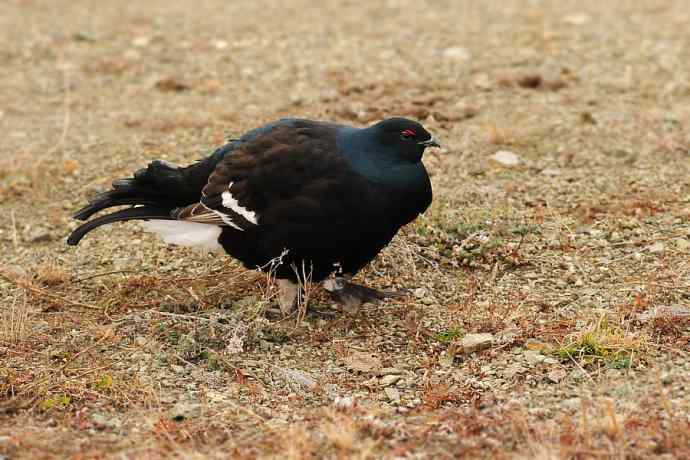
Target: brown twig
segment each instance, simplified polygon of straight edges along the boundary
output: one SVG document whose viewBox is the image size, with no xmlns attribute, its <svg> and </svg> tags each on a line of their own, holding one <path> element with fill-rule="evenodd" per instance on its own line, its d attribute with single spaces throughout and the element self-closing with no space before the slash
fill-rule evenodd
<svg viewBox="0 0 690 460">
<path fill-rule="evenodd" d="M 110 275 L 114 274 L 127 273 L 136 273 L 135 271 L 131 270 L 115 270 L 117 271 L 112 271 L 101 273 L 94 274 L 75 280 L 74 283 L 81 283 L 81 282 L 96 278 Z"/>
<path fill-rule="evenodd" d="M 29 284 L 15 279 L 0 271 L 0 276 L 9 282 L 24 289 L 40 296 L 42 296 L 57 302 L 61 302 L 70 305 L 95 310 L 101 310 L 101 308 L 96 306 L 64 298 L 54 294 L 49 293 L 42 289 L 32 286 Z"/>
</svg>

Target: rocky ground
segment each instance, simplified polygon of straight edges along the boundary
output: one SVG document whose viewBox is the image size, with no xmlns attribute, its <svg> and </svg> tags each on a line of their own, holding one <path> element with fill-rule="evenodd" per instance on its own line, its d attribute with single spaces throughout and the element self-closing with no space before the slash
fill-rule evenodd
<svg viewBox="0 0 690 460">
<path fill-rule="evenodd" d="M 683 1 L 660 0 L 633 2 L 482 1 L 290 2 L 123 2 L 9 0 L 0 16 L 0 184 L 2 260 L 0 266 L 0 457 L 6 458 L 602 458 L 690 458 L 690 398 L 687 391 L 690 357 L 690 7 Z M 63 239 L 75 225 L 69 214 L 94 193 L 154 158 L 188 163 L 247 129 L 287 114 L 364 125 L 391 114 L 420 119 L 446 146 L 443 152 L 426 157 L 436 196 L 432 208 L 402 233 L 359 278 L 374 286 L 408 287 L 414 295 L 402 301 L 366 306 L 356 316 L 336 310 L 316 287 L 311 288 L 307 316 L 280 320 L 266 313 L 274 294 L 266 275 L 246 271 L 230 260 L 163 245 L 131 223 L 96 231 L 74 250 Z"/>
</svg>

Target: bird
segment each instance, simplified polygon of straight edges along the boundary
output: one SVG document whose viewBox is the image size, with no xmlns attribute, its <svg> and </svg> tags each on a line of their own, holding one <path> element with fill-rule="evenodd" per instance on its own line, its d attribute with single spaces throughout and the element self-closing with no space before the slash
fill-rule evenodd
<svg viewBox="0 0 690 460">
<path fill-rule="evenodd" d="M 400 295 L 399 291 L 384 291 L 353 283 L 351 278 L 371 261 L 393 238 L 401 227 L 413 221 L 429 207 L 432 201 L 432 185 L 422 160 L 426 148 L 440 146 L 436 139 L 417 121 L 394 116 L 363 128 L 329 122 L 294 118 L 279 119 L 249 131 L 187 167 L 155 159 L 128 178 L 113 180 L 111 190 L 100 193 L 74 214 L 74 218 L 85 222 L 68 235 L 67 244 L 74 246 L 88 233 L 101 226 L 122 221 L 140 220 L 145 230 L 158 234 L 166 243 L 194 247 L 205 251 L 222 252 L 238 260 L 248 269 L 270 270 L 278 284 L 278 308 L 284 316 L 295 310 L 301 282 L 320 283 L 335 301 L 350 308 Z M 90 219 L 102 210 L 122 206 L 126 208 Z"/>
</svg>

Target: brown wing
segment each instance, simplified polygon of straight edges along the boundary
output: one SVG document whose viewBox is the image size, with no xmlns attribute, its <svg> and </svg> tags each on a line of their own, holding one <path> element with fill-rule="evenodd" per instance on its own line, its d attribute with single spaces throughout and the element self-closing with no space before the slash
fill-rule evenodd
<svg viewBox="0 0 690 460">
<path fill-rule="evenodd" d="M 265 134 L 242 144 L 218 163 L 202 192 L 202 197 L 198 203 L 176 210 L 173 214 L 177 219 L 228 227 L 244 231 L 261 224 L 263 214 L 269 207 L 278 205 L 282 201 L 293 199 L 300 191 L 316 182 L 325 180 L 345 164 L 335 152 L 335 133 L 332 127 L 326 125 L 296 126 L 280 126 Z"/>
</svg>

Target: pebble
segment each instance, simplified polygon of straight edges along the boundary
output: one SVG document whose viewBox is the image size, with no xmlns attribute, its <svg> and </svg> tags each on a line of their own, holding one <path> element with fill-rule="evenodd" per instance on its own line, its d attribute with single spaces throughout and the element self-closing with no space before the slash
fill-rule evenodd
<svg viewBox="0 0 690 460">
<path fill-rule="evenodd" d="M 318 384 L 316 380 L 305 372 L 299 370 L 287 368 L 278 368 L 279 372 L 281 373 L 285 380 L 296 384 L 302 388 L 306 388 L 312 390 L 316 388 Z"/>
<path fill-rule="evenodd" d="M 523 373 L 527 371 L 527 369 L 522 366 L 518 363 L 513 363 L 503 370 L 503 376 L 506 378 L 512 378 L 517 375 Z"/>
<path fill-rule="evenodd" d="M 542 362 L 546 359 L 546 356 L 542 355 L 540 351 L 532 350 L 528 350 L 524 352 L 524 354 L 525 360 L 532 366 L 533 366 Z"/>
<path fill-rule="evenodd" d="M 509 167 L 516 166 L 522 163 L 521 158 L 515 153 L 510 151 L 504 150 L 500 150 L 490 157 L 490 160 L 500 165 Z"/>
<path fill-rule="evenodd" d="M 610 242 L 617 242 L 622 240 L 623 239 L 621 234 L 619 232 L 615 231 L 610 234 L 609 239 Z"/>
<path fill-rule="evenodd" d="M 547 374 L 547 378 L 550 382 L 554 383 L 558 383 L 565 378 L 567 374 L 565 370 L 560 368 L 558 369 L 554 369 Z"/>
<path fill-rule="evenodd" d="M 351 408 L 354 406 L 355 402 L 354 398 L 350 396 L 337 396 L 334 400 L 333 404 L 337 409 L 342 410 L 346 410 Z"/>
<path fill-rule="evenodd" d="M 451 353 L 446 352 L 448 351 L 443 351 L 439 356 L 439 364 L 443 367 L 452 367 L 454 363 L 454 355 Z"/>
<path fill-rule="evenodd" d="M 471 59 L 471 53 L 467 49 L 460 47 L 450 47 L 442 50 L 442 56 L 447 59 L 455 60 L 460 61 L 466 61 Z"/>
<path fill-rule="evenodd" d="M 588 14 L 584 13 L 576 13 L 565 16 L 563 19 L 564 22 L 571 25 L 580 26 L 586 24 L 590 22 L 591 18 Z"/>
<path fill-rule="evenodd" d="M 151 38 L 146 36 L 142 36 L 140 37 L 134 38 L 131 42 L 133 46 L 140 47 L 146 47 L 150 44 Z"/>
<path fill-rule="evenodd" d="M 392 387 L 388 387 L 384 389 L 384 392 L 388 400 L 393 403 L 399 403 L 400 401 L 400 392 L 396 389 Z"/>
<path fill-rule="evenodd" d="M 386 367 L 388 368 L 383 368 L 379 371 L 379 375 L 383 376 L 392 375 L 402 375 L 403 371 L 394 367 Z"/>
<path fill-rule="evenodd" d="M 664 252 L 665 248 L 665 245 L 661 242 L 657 242 L 647 247 L 647 250 L 651 253 L 660 253 Z"/>
<path fill-rule="evenodd" d="M 347 368 L 352 371 L 363 372 L 365 373 L 380 370 L 381 366 L 381 359 L 373 353 L 355 351 L 344 360 Z"/>
<path fill-rule="evenodd" d="M 580 408 L 581 407 L 581 403 L 580 398 L 576 397 L 575 398 L 571 398 L 563 400 L 560 404 L 564 409 L 576 410 Z"/>
<path fill-rule="evenodd" d="M 488 333 L 482 333 L 478 334 L 468 334 L 462 338 L 461 343 L 462 349 L 464 353 L 470 353 L 488 348 L 493 344 L 494 338 L 492 334 Z"/>
<path fill-rule="evenodd" d="M 397 383 L 402 377 L 399 375 L 386 375 L 381 379 L 380 384 L 385 387 L 393 385 Z"/>
<path fill-rule="evenodd" d="M 220 50 L 227 49 L 229 45 L 227 41 L 220 39 L 216 39 L 211 41 L 212 46 L 218 50 Z"/>
<path fill-rule="evenodd" d="M 93 422 L 98 428 L 102 428 L 117 429 L 121 427 L 121 422 L 118 418 L 106 413 L 94 412 L 91 417 Z"/>
<path fill-rule="evenodd" d="M 26 231 L 25 236 L 25 240 L 32 243 L 37 242 L 42 242 L 51 241 L 52 237 L 49 230 L 43 227 L 31 227 Z"/>
<path fill-rule="evenodd" d="M 683 238 L 677 238 L 673 240 L 674 244 L 679 250 L 686 251 L 690 251 L 690 240 Z"/>
<path fill-rule="evenodd" d="M 561 171 L 557 169 L 553 168 L 547 168 L 541 171 L 542 174 L 547 176 L 550 177 L 556 177 L 560 175 L 561 173 Z"/>
<path fill-rule="evenodd" d="M 128 60 L 135 61 L 140 60 L 142 56 L 142 54 L 139 50 L 132 48 L 128 49 L 123 52 L 123 57 Z"/>
<path fill-rule="evenodd" d="M 583 380 L 586 376 L 585 372 L 581 371 L 583 370 L 576 369 L 570 373 L 570 379 L 577 381 L 579 381 Z"/>
<path fill-rule="evenodd" d="M 473 79 L 473 84 L 478 88 L 483 90 L 487 90 L 491 89 L 491 82 L 488 75 L 485 73 L 481 73 L 476 75 Z"/>
<path fill-rule="evenodd" d="M 179 402 L 170 410 L 170 418 L 176 420 L 181 420 L 193 418 L 198 417 L 201 413 L 201 404 L 194 402 Z"/>
</svg>

